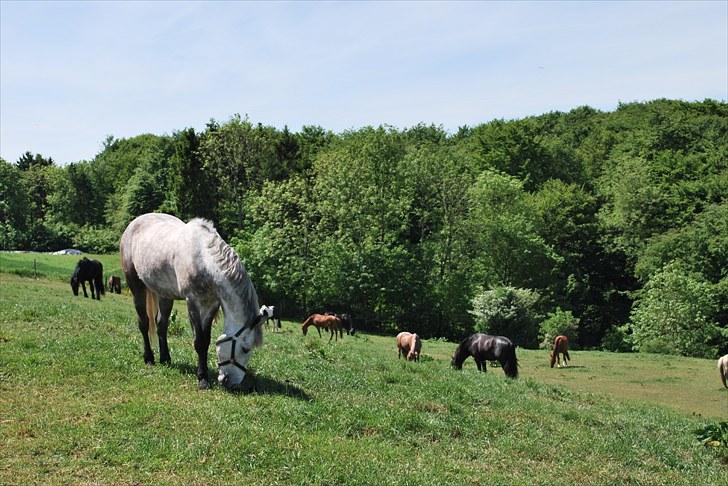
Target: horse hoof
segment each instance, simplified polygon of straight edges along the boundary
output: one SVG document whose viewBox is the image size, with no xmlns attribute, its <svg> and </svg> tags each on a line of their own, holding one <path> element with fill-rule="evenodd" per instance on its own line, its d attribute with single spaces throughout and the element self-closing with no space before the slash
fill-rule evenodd
<svg viewBox="0 0 728 486">
<path fill-rule="evenodd" d="M 198 381 L 198 389 L 201 390 L 206 390 L 210 388 L 210 386 L 207 380 L 206 379 L 202 379 Z"/>
</svg>

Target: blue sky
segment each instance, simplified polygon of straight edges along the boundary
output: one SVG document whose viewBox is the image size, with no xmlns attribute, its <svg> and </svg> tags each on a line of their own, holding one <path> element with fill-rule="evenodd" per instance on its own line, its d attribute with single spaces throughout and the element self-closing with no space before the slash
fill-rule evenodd
<svg viewBox="0 0 728 486">
<path fill-rule="evenodd" d="M 237 112 L 255 122 L 298 130 L 304 125 L 318 125 L 338 132 L 367 125 L 387 124 L 402 128 L 422 122 L 438 124 L 451 131 L 500 118 L 515 118 L 585 105 L 612 111 L 619 103 L 660 98 L 728 100 L 728 2 L 276 2 L 0 2 L 0 156 L 13 163 L 26 149 L 63 163 L 92 159 L 106 136 L 127 137 L 145 133 L 168 134 L 187 127 L 202 129 L 211 117 L 223 122 Z"/>
</svg>

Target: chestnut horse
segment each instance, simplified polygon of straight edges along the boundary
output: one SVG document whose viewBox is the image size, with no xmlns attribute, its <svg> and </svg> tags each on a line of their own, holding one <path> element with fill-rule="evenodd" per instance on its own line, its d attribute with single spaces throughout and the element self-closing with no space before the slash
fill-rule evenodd
<svg viewBox="0 0 728 486">
<path fill-rule="evenodd" d="M 724 387 L 728 388 L 728 354 L 722 356 L 718 361 L 718 368 L 722 382 Z"/>
<path fill-rule="evenodd" d="M 570 360 L 570 356 L 568 350 L 568 337 L 564 335 L 560 335 L 555 337 L 553 344 L 553 348 L 550 357 L 551 357 L 550 364 L 552 369 L 556 363 L 558 368 L 561 368 L 561 362 L 559 354 L 563 355 L 564 367 L 568 367 L 568 360 Z"/>
<path fill-rule="evenodd" d="M 396 336 L 398 351 L 398 360 L 404 354 L 408 361 L 419 361 L 422 342 L 416 333 L 401 332 Z"/>
<path fill-rule="evenodd" d="M 313 314 L 307 318 L 302 325 L 302 332 L 306 336 L 308 328 L 312 325 L 316 327 L 316 328 L 321 338 L 321 328 L 328 330 L 330 333 L 329 343 L 335 336 L 338 342 L 338 333 L 342 325 L 341 319 L 335 315 Z"/>
</svg>

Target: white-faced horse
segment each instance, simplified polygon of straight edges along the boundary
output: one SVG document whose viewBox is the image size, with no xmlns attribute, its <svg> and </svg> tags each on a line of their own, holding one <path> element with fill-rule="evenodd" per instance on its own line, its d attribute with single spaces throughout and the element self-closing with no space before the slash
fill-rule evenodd
<svg viewBox="0 0 728 486">
<path fill-rule="evenodd" d="M 159 342 L 160 363 L 171 362 L 167 339 L 168 323 L 174 300 L 186 300 L 190 322 L 194 332 L 194 347 L 198 356 L 197 376 L 199 389 L 209 388 L 207 359 L 213 321 L 221 306 L 224 314 L 224 332 L 216 342 L 219 375 L 217 380 L 228 389 L 239 389 L 249 374 L 246 368 L 253 348 L 262 344 L 262 322 L 268 317 L 267 308 L 259 309 L 256 291 L 235 251 L 226 244 L 209 221 L 196 218 L 186 224 L 174 216 L 158 213 L 151 213 L 137 217 L 128 225 L 121 238 L 120 244 L 121 264 L 128 286 L 132 292 L 140 329 L 144 342 L 144 362 L 154 364 L 154 355 L 150 345 L 150 337 L 156 332 Z"/>
</svg>

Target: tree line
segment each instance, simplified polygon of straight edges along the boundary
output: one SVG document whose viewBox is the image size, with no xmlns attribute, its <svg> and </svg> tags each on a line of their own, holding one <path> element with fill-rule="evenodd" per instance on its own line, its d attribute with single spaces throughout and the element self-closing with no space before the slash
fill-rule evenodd
<svg viewBox="0 0 728 486">
<path fill-rule="evenodd" d="M 585 107 L 515 120 L 498 120 L 450 133 L 437 126 L 423 124 L 402 130 L 382 125 L 337 133 L 312 125 L 295 132 L 257 124 L 237 115 L 222 123 L 211 119 L 202 132 L 189 128 L 165 136 L 147 134 L 125 139 L 107 138 L 95 159 L 59 166 L 51 158 L 27 152 L 15 164 L 0 159 L 0 246 L 4 249 L 54 250 L 72 246 L 90 252 L 118 252 L 118 240 L 125 226 L 137 215 L 158 210 L 184 218 L 207 217 L 241 255 L 263 302 L 280 305 L 290 317 L 326 310 L 352 313 L 356 326 L 387 333 L 401 327 L 424 336 L 459 338 L 476 330 L 508 335 L 520 346 L 546 345 L 554 335 L 565 332 L 580 347 L 675 353 L 711 357 L 728 351 L 728 103 L 711 100 L 696 102 L 657 100 L 651 102 L 622 104 L 613 113 Z"/>
</svg>

